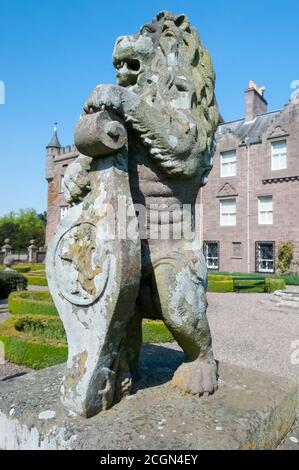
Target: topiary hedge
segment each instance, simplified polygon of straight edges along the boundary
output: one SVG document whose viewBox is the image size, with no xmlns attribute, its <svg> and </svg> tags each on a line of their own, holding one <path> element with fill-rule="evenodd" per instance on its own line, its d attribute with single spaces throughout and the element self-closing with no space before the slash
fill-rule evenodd
<svg viewBox="0 0 299 470">
<path fill-rule="evenodd" d="M 258 285 L 259 280 L 255 281 L 254 279 L 250 280 L 238 281 L 238 287 L 240 287 L 240 292 L 245 293 L 269 293 L 274 292 L 277 290 L 284 290 L 286 287 L 286 281 L 282 278 L 275 278 L 265 277 L 265 285 Z M 224 275 L 209 275 L 208 290 L 209 292 L 224 293 L 238 291 L 237 287 L 235 290 L 233 281 L 234 277 L 239 277 L 239 275 L 226 276 Z M 242 277 L 246 277 L 244 274 Z M 249 277 L 251 276 L 247 275 Z"/>
<path fill-rule="evenodd" d="M 208 292 L 221 293 L 225 293 L 234 292 L 234 287 L 233 282 L 232 280 L 228 280 L 218 281 L 209 280 L 208 285 Z"/>
<path fill-rule="evenodd" d="M 52 300 L 52 298 L 49 292 L 15 292 L 10 294 L 8 301 L 8 310 L 13 314 L 21 314 L 44 315 L 57 316 L 58 314 L 57 310 Z"/>
<path fill-rule="evenodd" d="M 66 337 L 62 322 L 57 316 L 57 312 L 49 292 L 15 292 L 10 295 L 9 300 L 9 310 L 15 315 L 0 325 L 0 340 L 4 343 L 5 347 L 6 359 L 14 363 L 32 368 L 37 370 L 67 361 L 67 348 Z M 164 343 L 173 341 L 173 337 L 163 322 L 159 321 L 145 320 L 143 323 L 143 343 Z"/>
<path fill-rule="evenodd" d="M 1 271 L 0 274 L 0 298 L 3 299 L 7 298 L 10 294 L 11 292 L 16 291 L 24 291 L 27 287 L 27 279 L 22 274 L 14 272 L 15 271 Z"/>
<path fill-rule="evenodd" d="M 58 318 L 50 319 L 50 317 L 36 316 L 32 317 L 28 316 L 15 316 L 0 325 L 0 340 L 4 344 L 6 360 L 16 364 L 25 366 L 37 370 L 52 366 L 66 361 L 68 350 L 65 340 L 56 339 L 55 335 L 61 334 L 62 324 Z"/>
<path fill-rule="evenodd" d="M 38 264 L 34 263 L 30 264 L 26 263 L 22 263 L 14 265 L 14 269 L 21 269 L 21 270 L 25 269 L 27 273 L 28 272 L 33 271 L 33 272 L 38 271 L 45 271 L 45 264 L 41 264 L 41 263 Z"/>
<path fill-rule="evenodd" d="M 29 266 L 29 271 L 26 272 L 26 276 L 29 285 L 46 287 L 48 285 L 45 273 L 45 265 L 43 264 L 33 264 L 29 265 L 23 265 L 23 269 L 27 269 Z"/>
<path fill-rule="evenodd" d="M 282 277 L 285 281 L 287 285 L 292 285 L 299 286 L 299 275 L 297 274 L 292 273 L 292 274 L 283 275 Z"/>
<path fill-rule="evenodd" d="M 13 270 L 14 270 L 19 273 L 26 273 L 30 272 L 30 267 L 26 266 L 25 266 L 19 265 L 21 266 L 13 266 Z"/>
<path fill-rule="evenodd" d="M 42 287 L 48 286 L 48 284 L 47 280 L 43 271 L 32 271 L 27 274 L 26 275 L 27 280 L 29 285 L 40 286 L 44 286 Z"/>
<path fill-rule="evenodd" d="M 222 281 L 229 281 L 233 279 L 233 276 L 217 275 L 213 275 L 209 274 L 208 276 L 208 280 L 211 281 L 219 282 Z"/>
</svg>

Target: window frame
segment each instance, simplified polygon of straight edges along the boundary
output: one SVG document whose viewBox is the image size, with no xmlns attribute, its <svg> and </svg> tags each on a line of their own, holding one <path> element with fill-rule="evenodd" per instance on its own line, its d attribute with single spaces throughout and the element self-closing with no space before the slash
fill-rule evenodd
<svg viewBox="0 0 299 470">
<path fill-rule="evenodd" d="M 220 202 L 220 226 L 223 227 L 235 227 L 237 224 L 237 199 L 235 198 L 228 198 L 226 199 L 221 199 Z M 223 216 L 224 214 L 222 210 L 223 204 L 229 201 L 234 201 L 235 203 L 235 212 L 229 212 L 226 214 L 232 216 L 233 213 L 235 216 L 235 222 L 233 223 L 228 223 L 230 224 L 223 223 Z"/>
<path fill-rule="evenodd" d="M 276 270 L 276 243 L 273 241 L 258 241 L 256 242 L 255 243 L 255 255 L 256 273 L 261 274 L 275 274 Z M 262 260 L 259 255 L 260 253 L 260 245 L 272 245 L 273 253 L 273 260 L 268 260 L 266 259 Z M 273 270 L 261 270 L 260 268 L 260 264 L 262 261 L 267 262 L 273 263 Z"/>
<path fill-rule="evenodd" d="M 235 150 L 231 150 L 229 151 L 225 151 L 220 153 L 220 177 L 223 178 L 227 178 L 236 177 L 237 175 L 237 151 Z M 224 166 L 223 157 L 229 154 L 234 154 L 235 158 L 233 162 L 227 162 L 228 168 L 232 168 L 233 164 L 235 169 L 234 174 L 228 174 L 230 175 L 224 174 L 223 170 Z"/>
<path fill-rule="evenodd" d="M 60 209 L 60 221 L 65 217 L 69 209 L 69 206 L 61 206 Z M 64 211 L 64 215 L 63 213 Z"/>
<path fill-rule="evenodd" d="M 258 199 L 258 224 L 261 225 L 273 225 L 274 223 L 274 203 L 272 194 L 267 196 L 259 196 Z M 261 210 L 261 205 L 262 201 L 261 200 L 266 198 L 270 199 L 271 197 L 272 203 L 272 209 L 271 211 L 267 210 Z M 271 222 L 267 221 L 262 221 L 261 215 L 262 213 L 265 214 L 272 214 L 272 217 Z"/>
<path fill-rule="evenodd" d="M 219 272 L 220 268 L 220 243 L 219 241 L 207 240 L 208 241 L 204 241 L 203 245 L 204 249 L 203 251 L 207 266 L 209 272 Z M 215 268 L 209 267 L 207 254 L 206 252 L 208 245 L 210 245 L 212 244 L 217 246 L 217 255 L 218 264 L 217 268 Z"/>
<path fill-rule="evenodd" d="M 288 167 L 288 143 L 287 139 L 283 139 L 279 140 L 273 141 L 271 143 L 271 170 L 274 171 L 282 171 L 287 169 Z M 283 142 L 285 143 L 285 166 L 275 167 L 274 163 L 275 159 L 275 157 L 280 157 L 284 154 L 280 152 L 280 153 L 275 154 L 274 149 L 275 144 L 277 144 L 281 143 Z"/>
</svg>

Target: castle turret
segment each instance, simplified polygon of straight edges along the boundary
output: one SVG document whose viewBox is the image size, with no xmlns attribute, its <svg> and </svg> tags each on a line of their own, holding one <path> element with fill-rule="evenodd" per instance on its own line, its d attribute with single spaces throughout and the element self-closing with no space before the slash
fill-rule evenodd
<svg viewBox="0 0 299 470">
<path fill-rule="evenodd" d="M 60 153 L 61 147 L 61 145 L 58 138 L 57 131 L 57 123 L 54 123 L 54 128 L 52 137 L 49 143 L 46 147 L 47 151 L 46 173 L 46 178 L 49 182 L 53 177 L 54 163 L 55 156 Z"/>
<path fill-rule="evenodd" d="M 57 121 L 54 125 L 53 135 L 49 143 L 46 148 L 48 149 L 48 151 L 52 149 L 60 149 L 61 147 L 61 145 L 58 138 L 57 131 Z"/>
</svg>

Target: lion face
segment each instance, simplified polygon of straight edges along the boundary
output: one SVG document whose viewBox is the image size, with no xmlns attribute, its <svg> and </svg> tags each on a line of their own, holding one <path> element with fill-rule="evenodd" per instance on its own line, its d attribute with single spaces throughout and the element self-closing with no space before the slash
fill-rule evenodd
<svg viewBox="0 0 299 470">
<path fill-rule="evenodd" d="M 113 54 L 113 63 L 117 70 L 117 80 L 119 85 L 125 87 L 133 86 L 137 84 L 138 77 L 146 70 L 149 59 L 153 54 L 154 49 L 153 40 L 149 37 L 138 35 L 133 36 L 123 36 L 118 39 L 115 46 Z"/>
<path fill-rule="evenodd" d="M 116 42 L 113 54 L 113 62 L 117 72 L 117 80 L 119 85 L 128 88 L 142 98 L 144 102 L 160 111 L 164 121 L 168 121 L 167 128 L 175 135 L 183 130 L 187 136 L 194 135 L 193 169 L 206 166 L 208 172 L 211 168 L 211 163 L 207 164 L 203 162 L 212 156 L 214 149 L 214 135 L 218 124 L 219 114 L 214 92 L 215 76 L 209 55 L 200 40 L 198 33 L 190 24 L 188 17 L 184 15 L 177 16 L 167 12 L 160 12 L 151 23 L 142 27 L 140 33 L 130 36 L 121 36 Z M 169 148 L 166 159 L 173 151 Z M 148 127 L 144 122 L 143 128 Z"/>
</svg>

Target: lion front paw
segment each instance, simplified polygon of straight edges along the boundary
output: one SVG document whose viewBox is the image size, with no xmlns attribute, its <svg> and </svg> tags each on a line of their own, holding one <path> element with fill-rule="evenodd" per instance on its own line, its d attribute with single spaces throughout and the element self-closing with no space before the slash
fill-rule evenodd
<svg viewBox="0 0 299 470">
<path fill-rule="evenodd" d="M 211 395 L 215 393 L 218 387 L 217 378 L 218 378 L 217 369 L 217 365 L 215 360 L 203 360 L 197 359 L 196 361 L 189 363 L 185 363 L 180 366 L 176 372 L 172 380 L 172 385 L 180 390 L 182 394 L 199 395 L 197 396 L 207 395 Z"/>
</svg>

